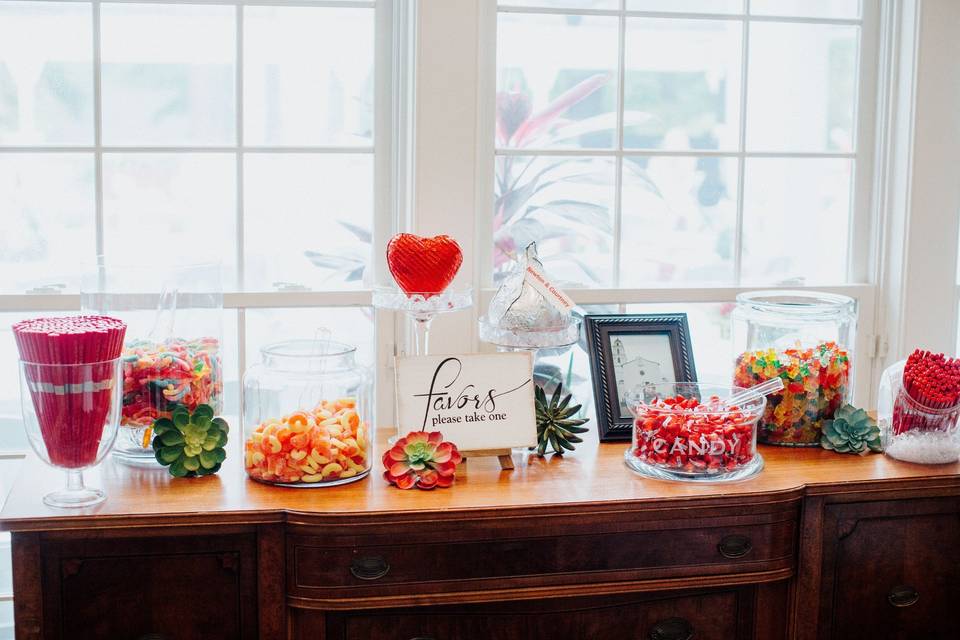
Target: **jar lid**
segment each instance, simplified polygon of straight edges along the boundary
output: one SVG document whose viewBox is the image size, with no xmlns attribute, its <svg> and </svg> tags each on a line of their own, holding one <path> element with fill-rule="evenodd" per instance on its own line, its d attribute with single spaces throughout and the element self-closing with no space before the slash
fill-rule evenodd
<svg viewBox="0 0 960 640">
<path fill-rule="evenodd" d="M 826 315 L 842 316 L 855 313 L 856 301 L 851 297 L 839 294 L 813 291 L 793 290 L 772 290 L 739 293 L 736 298 L 737 304 L 755 311 L 822 318 Z"/>
</svg>

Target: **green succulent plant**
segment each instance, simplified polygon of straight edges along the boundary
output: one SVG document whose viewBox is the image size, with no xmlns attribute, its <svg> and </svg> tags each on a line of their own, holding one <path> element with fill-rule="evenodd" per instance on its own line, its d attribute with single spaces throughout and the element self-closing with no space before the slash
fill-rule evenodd
<svg viewBox="0 0 960 640">
<path fill-rule="evenodd" d="M 826 449 L 842 453 L 855 453 L 863 456 L 870 451 L 882 452 L 881 437 L 877 423 L 862 409 L 858 409 L 848 404 L 838 409 L 833 419 L 824 422 L 821 438 L 821 446 Z"/>
<path fill-rule="evenodd" d="M 572 451 L 576 449 L 574 445 L 583 441 L 577 434 L 588 432 L 587 428 L 581 426 L 590 420 L 575 417 L 581 408 L 581 404 L 570 406 L 572 394 L 563 395 L 563 385 L 558 383 L 548 403 L 544 388 L 538 384 L 535 388 L 535 401 L 538 441 L 537 452 L 538 456 L 544 456 L 548 445 L 552 447 L 554 452 L 561 455 L 567 450 Z"/>
<path fill-rule="evenodd" d="M 204 404 L 197 406 L 193 413 L 183 406 L 178 406 L 173 410 L 170 418 L 159 418 L 152 424 L 155 436 L 152 443 L 156 459 L 161 465 L 168 466 L 171 474 L 176 477 L 187 477 L 209 475 L 218 472 L 226 457 L 225 446 L 227 442 L 229 428 L 227 423 L 223 418 L 215 417 L 211 406 Z"/>
</svg>

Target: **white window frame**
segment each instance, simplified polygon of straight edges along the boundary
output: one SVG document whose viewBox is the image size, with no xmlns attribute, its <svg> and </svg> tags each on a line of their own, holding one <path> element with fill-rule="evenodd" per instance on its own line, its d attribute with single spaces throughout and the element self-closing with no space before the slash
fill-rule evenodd
<svg viewBox="0 0 960 640">
<path fill-rule="evenodd" d="M 472 313 L 445 321 L 434 331 L 448 351 L 490 350 L 477 339 L 476 322 L 494 294 L 492 263 L 492 233 L 496 51 L 497 12 L 571 15 L 575 14 L 614 16 L 620 18 L 619 49 L 622 59 L 626 17 L 704 18 L 740 21 L 744 26 L 742 101 L 746 95 L 749 21 L 774 21 L 828 24 L 861 24 L 856 144 L 856 153 L 751 153 L 743 150 L 745 106 L 741 108 L 741 146 L 736 152 L 677 152 L 667 151 L 579 150 L 547 151 L 564 155 L 609 156 L 616 158 L 618 175 L 623 155 L 714 155 L 736 158 L 740 165 L 739 177 L 742 183 L 745 157 L 809 157 L 852 158 L 856 164 L 853 185 L 855 206 L 851 215 L 848 284 L 837 286 L 810 286 L 806 288 L 848 295 L 858 300 L 859 314 L 855 364 L 856 398 L 864 404 L 872 403 L 879 328 L 876 324 L 878 245 L 871 234 L 853 233 L 854 229 L 876 229 L 878 217 L 873 195 L 874 187 L 877 61 L 881 30 L 881 0 L 865 0 L 862 19 L 767 18 L 740 14 L 682 14 L 626 10 L 624 0 L 618 10 L 581 10 L 498 7 L 496 0 L 450 0 L 441 4 L 425 0 L 419 4 L 420 41 L 435 37 L 446 46 L 443 58 L 463 65 L 473 60 L 477 75 L 465 74 L 451 85 L 451 64 L 440 60 L 418 61 L 418 111 L 431 108 L 430 131 L 417 130 L 417 186 L 431 188 L 430 198 L 416 198 L 420 231 L 454 233 L 475 260 L 462 280 L 472 283 L 478 293 Z M 731 302 L 739 292 L 774 287 L 748 287 L 735 285 L 718 287 L 589 288 L 567 291 L 577 304 L 694 303 Z M 446 92 L 454 97 L 476 95 L 474 153 L 450 151 L 450 137 L 457 139 L 457 131 L 438 126 L 431 105 L 424 103 L 419 92 L 421 77 L 446 79 Z M 473 172 L 469 187 L 474 196 L 474 224 L 467 225 L 449 215 L 449 202 L 462 201 L 464 189 L 436 189 L 436 183 L 468 183 L 463 158 L 473 158 Z M 450 30 L 450 14 L 456 14 L 457 26 L 444 36 L 429 33 L 441 25 Z M 738 228 L 742 217 L 743 184 L 738 188 Z M 624 66 L 620 59 L 618 91 L 622 94 Z M 523 149 L 525 155 L 537 155 L 535 151 Z M 619 230 L 619 211 L 614 227 Z M 619 191 L 619 176 L 615 188 Z"/>
<path fill-rule="evenodd" d="M 232 145 L 206 146 L 107 146 L 102 144 L 101 58 L 100 9 L 107 0 L 90 0 L 92 7 L 92 33 L 94 141 L 92 145 L 0 145 L 0 153 L 81 153 L 94 155 L 94 182 L 96 254 L 103 255 L 104 239 L 102 159 L 105 153 L 233 153 L 236 158 L 236 236 L 234 246 L 237 280 L 228 284 L 224 297 L 224 309 L 237 310 L 238 366 L 240 376 L 258 356 L 246 350 L 246 310 L 263 308 L 355 307 L 372 305 L 372 286 L 383 278 L 385 263 L 378 250 L 396 229 L 404 197 L 404 165 L 399 157 L 409 135 L 400 127 L 401 118 L 409 113 L 408 90 L 404 69 L 409 60 L 408 5 L 387 0 L 346 1 L 342 0 L 112 0 L 150 4 L 210 4 L 235 6 L 236 74 L 235 78 L 236 142 Z M 246 145 L 244 141 L 243 98 L 244 6 L 295 6 L 361 8 L 375 9 L 375 143 L 367 147 L 344 147 L 319 145 L 283 146 Z M 346 291 L 256 291 L 244 289 L 244 160 L 247 155 L 261 153 L 370 154 L 374 156 L 374 210 L 371 273 L 365 280 L 366 288 Z M 18 294 L 0 294 L 0 312 L 32 313 L 77 311 L 80 307 L 80 294 L 60 294 L 55 287 L 40 287 L 33 292 Z M 392 316 L 379 311 L 375 313 L 376 349 L 376 367 L 379 379 L 388 374 L 394 351 L 389 347 L 395 342 Z M 389 407 L 391 402 L 383 402 L 383 394 L 389 394 L 392 385 L 381 385 L 377 404 Z"/>
</svg>

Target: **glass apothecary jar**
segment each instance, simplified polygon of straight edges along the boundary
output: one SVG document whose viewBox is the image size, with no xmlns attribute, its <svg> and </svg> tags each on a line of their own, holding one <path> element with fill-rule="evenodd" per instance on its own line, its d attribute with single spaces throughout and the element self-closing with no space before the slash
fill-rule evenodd
<svg viewBox="0 0 960 640">
<path fill-rule="evenodd" d="M 736 352 L 733 385 L 748 388 L 777 376 L 783 380 L 784 390 L 768 397 L 766 410 L 760 422 L 758 440 L 764 443 L 793 446 L 819 446 L 822 421 L 832 419 L 837 409 L 849 400 L 852 393 L 852 348 L 855 343 L 857 316 L 855 300 L 846 296 L 806 291 L 765 291 L 744 293 L 737 296 L 737 305 L 732 315 L 733 343 Z"/>
<path fill-rule="evenodd" d="M 244 464 L 247 474 L 257 481 L 285 486 L 300 487 L 327 486 L 352 482 L 366 476 L 370 469 L 373 437 L 371 387 L 368 374 L 355 360 L 355 347 L 330 340 L 292 340 L 269 345 L 261 349 L 262 363 L 251 366 L 245 373 L 243 383 Z"/>
<path fill-rule="evenodd" d="M 220 263 L 184 264 L 129 265 L 103 263 L 83 273 L 81 288 L 81 309 L 85 312 L 114 316 L 122 320 L 128 325 L 122 357 L 123 371 L 123 391 L 120 427 L 113 452 L 123 463 L 144 467 L 159 467 L 152 448 L 152 425 L 157 418 L 169 418 L 174 407 L 181 405 L 192 412 L 200 404 L 210 405 L 218 416 L 223 410 L 223 377 L 221 346 L 223 327 L 223 292 Z"/>
<path fill-rule="evenodd" d="M 756 449 L 758 421 L 764 412 L 767 398 L 752 393 L 737 405 L 729 406 L 726 401 L 745 389 L 702 383 L 668 382 L 647 384 L 627 394 L 626 403 L 634 419 L 631 445 L 624 454 L 627 466 L 642 475 L 659 479 L 709 482 L 744 479 L 753 476 L 763 468 L 763 459 Z"/>
<path fill-rule="evenodd" d="M 960 429 L 957 424 L 960 419 L 960 405 L 929 407 L 909 394 L 903 386 L 903 377 L 906 360 L 902 360 L 887 368 L 881 376 L 878 397 L 877 414 L 883 448 L 886 455 L 904 461 L 925 464 L 942 464 L 956 462 L 960 457 Z"/>
</svg>

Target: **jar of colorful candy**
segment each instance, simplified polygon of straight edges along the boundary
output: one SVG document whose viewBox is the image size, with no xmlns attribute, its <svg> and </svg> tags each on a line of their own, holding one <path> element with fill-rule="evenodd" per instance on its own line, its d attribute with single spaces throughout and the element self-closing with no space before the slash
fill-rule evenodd
<svg viewBox="0 0 960 640">
<path fill-rule="evenodd" d="M 634 419 L 631 445 L 624 454 L 628 466 L 642 475 L 660 479 L 695 481 L 718 481 L 743 479 L 759 473 L 764 462 L 756 449 L 757 425 L 766 405 L 766 398 L 756 394 L 738 395 L 739 400 L 732 397 L 745 391 L 739 388 L 700 383 L 669 382 L 648 384 L 627 394 L 626 403 Z"/>
<path fill-rule="evenodd" d="M 139 466 L 157 466 L 151 444 L 153 422 L 159 417 L 169 417 L 174 407 L 181 404 L 191 411 L 201 404 L 209 404 L 218 415 L 223 409 L 223 381 L 221 348 L 223 299 L 220 264 L 208 264 L 174 266 L 135 266 L 102 264 L 84 274 L 81 289 L 81 307 L 86 311 L 111 315 L 125 321 L 128 327 L 122 356 L 123 376 L 123 393 L 120 428 L 113 453 L 123 462 Z"/>
<path fill-rule="evenodd" d="M 265 346 L 261 351 L 262 362 L 249 368 L 243 378 L 244 463 L 247 474 L 256 481 L 292 487 L 314 487 L 335 485 L 355 481 L 366 476 L 371 468 L 373 434 L 371 388 L 367 373 L 355 360 L 355 346 L 327 340 L 294 340 Z"/>
<path fill-rule="evenodd" d="M 739 294 L 732 317 L 735 357 L 733 385 L 748 388 L 776 376 L 783 380 L 784 391 L 769 396 L 765 413 L 761 420 L 758 440 L 764 443 L 794 446 L 819 446 L 822 422 L 832 418 L 837 409 L 850 399 L 852 391 L 852 356 L 857 317 L 855 301 L 847 296 L 803 291 L 771 291 Z"/>
</svg>

